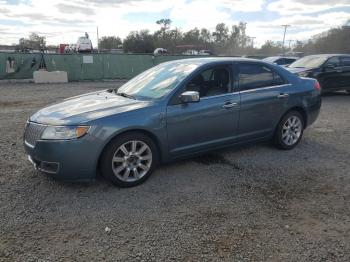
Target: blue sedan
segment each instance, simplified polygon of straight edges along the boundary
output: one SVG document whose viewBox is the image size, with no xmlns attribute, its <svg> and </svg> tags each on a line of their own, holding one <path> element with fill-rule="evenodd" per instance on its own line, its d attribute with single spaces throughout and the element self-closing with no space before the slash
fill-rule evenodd
<svg viewBox="0 0 350 262">
<path fill-rule="evenodd" d="M 158 164 L 237 144 L 266 140 L 272 140 L 277 147 L 286 150 L 294 148 L 301 140 L 304 129 L 315 121 L 319 113 L 321 105 L 320 86 L 316 80 L 296 76 L 279 66 L 257 60 L 236 58 L 197 58 L 167 62 L 154 67 L 140 74 L 119 88 L 90 93 L 67 99 L 61 102 L 42 109 L 30 117 L 26 125 L 24 137 L 24 147 L 29 159 L 38 170 L 64 180 L 90 180 L 95 178 L 98 170 L 109 180 L 116 185 L 124 187 L 134 186 L 146 180 Z"/>
</svg>

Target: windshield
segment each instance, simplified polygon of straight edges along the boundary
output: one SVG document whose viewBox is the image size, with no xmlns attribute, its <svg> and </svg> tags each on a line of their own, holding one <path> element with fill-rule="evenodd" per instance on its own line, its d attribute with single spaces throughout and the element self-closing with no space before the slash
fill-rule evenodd
<svg viewBox="0 0 350 262">
<path fill-rule="evenodd" d="M 202 63 L 190 61 L 182 61 L 180 62 L 174 62 L 162 64 L 152 68 L 146 71 L 135 77 L 122 86 L 116 91 L 119 93 L 123 93 L 130 96 L 137 98 L 154 99 L 160 98 L 166 95 L 172 91 L 181 81 L 197 68 Z"/>
<path fill-rule="evenodd" d="M 329 57 L 321 56 L 308 56 L 310 57 L 305 57 L 298 60 L 291 64 L 289 67 L 294 68 L 313 68 L 321 66 L 328 58 Z"/>
</svg>

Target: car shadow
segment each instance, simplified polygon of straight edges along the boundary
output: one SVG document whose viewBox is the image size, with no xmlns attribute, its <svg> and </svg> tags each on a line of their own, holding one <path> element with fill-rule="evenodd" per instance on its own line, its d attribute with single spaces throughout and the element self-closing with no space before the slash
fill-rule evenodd
<svg viewBox="0 0 350 262">
<path fill-rule="evenodd" d="M 225 185 L 233 179 L 237 179 L 238 185 L 240 180 L 245 181 L 250 176 L 257 178 L 256 173 L 264 176 L 259 178 L 267 181 L 272 180 L 285 179 L 296 174 L 289 173 L 285 171 L 291 166 L 296 165 L 305 166 L 300 168 L 314 173 L 317 168 L 312 167 L 312 163 L 317 163 L 324 154 L 323 152 L 329 152 L 329 154 L 343 156 L 347 154 L 335 146 L 323 144 L 309 137 L 304 139 L 302 143 L 293 150 L 287 151 L 276 149 L 270 142 L 261 142 L 253 144 L 239 145 L 209 152 L 183 160 L 179 160 L 160 165 L 146 182 L 133 188 L 120 188 L 115 186 L 105 179 L 100 174 L 94 181 L 86 182 L 68 182 L 56 180 L 44 174 L 40 174 L 40 187 L 46 187 L 53 189 L 58 195 L 60 190 L 65 194 L 80 195 L 78 194 L 101 193 L 112 194 L 117 196 L 121 193 L 134 197 L 135 192 L 144 193 L 155 192 L 166 195 L 167 191 L 183 190 L 187 187 L 191 190 L 202 190 L 207 186 L 212 186 L 210 181 L 214 181 L 219 186 Z M 283 174 L 284 177 L 274 175 L 275 172 Z M 309 152 L 321 152 L 311 154 Z M 199 182 L 203 180 L 203 185 Z M 219 181 L 216 177 L 220 177 Z"/>
<path fill-rule="evenodd" d="M 322 97 L 330 97 L 345 96 L 350 96 L 350 93 L 348 93 L 345 91 L 336 91 L 332 92 L 329 92 L 322 94 Z"/>
</svg>

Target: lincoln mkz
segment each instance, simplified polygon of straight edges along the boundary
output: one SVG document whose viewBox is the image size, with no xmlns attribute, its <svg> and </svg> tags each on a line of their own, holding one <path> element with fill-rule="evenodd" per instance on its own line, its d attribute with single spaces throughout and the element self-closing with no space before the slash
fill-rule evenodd
<svg viewBox="0 0 350 262">
<path fill-rule="evenodd" d="M 37 169 L 56 178 L 64 180 L 92 180 L 99 173 L 118 186 L 127 187 L 139 184 L 147 179 L 158 164 L 203 153 L 207 151 L 244 143 L 271 140 L 279 148 L 287 150 L 295 147 L 301 140 L 304 129 L 316 120 L 321 107 L 320 86 L 316 79 L 301 78 L 276 65 L 252 59 L 234 58 L 197 58 L 167 62 L 151 68 L 132 79 L 119 88 L 90 93 L 70 98 L 42 109 L 30 117 L 27 122 L 24 135 L 24 145 L 28 158 Z"/>
</svg>

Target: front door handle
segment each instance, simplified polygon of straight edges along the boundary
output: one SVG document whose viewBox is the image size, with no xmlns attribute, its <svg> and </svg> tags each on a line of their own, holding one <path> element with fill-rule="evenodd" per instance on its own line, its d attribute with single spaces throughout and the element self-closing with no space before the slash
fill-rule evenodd
<svg viewBox="0 0 350 262">
<path fill-rule="evenodd" d="M 232 102 L 226 102 L 223 106 L 223 108 L 228 109 L 238 106 L 238 103 Z"/>
<path fill-rule="evenodd" d="M 343 71 L 341 67 L 336 67 L 335 70 L 337 73 L 342 73 Z"/>
<path fill-rule="evenodd" d="M 277 96 L 278 99 L 284 98 L 288 98 L 289 96 L 290 95 L 286 93 L 282 93 Z"/>
</svg>

